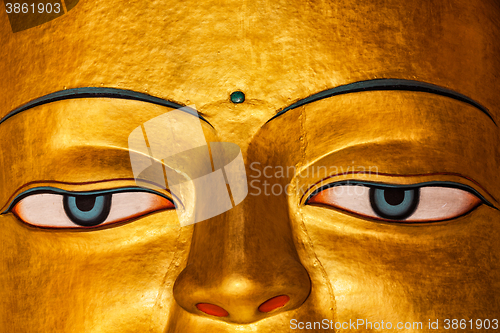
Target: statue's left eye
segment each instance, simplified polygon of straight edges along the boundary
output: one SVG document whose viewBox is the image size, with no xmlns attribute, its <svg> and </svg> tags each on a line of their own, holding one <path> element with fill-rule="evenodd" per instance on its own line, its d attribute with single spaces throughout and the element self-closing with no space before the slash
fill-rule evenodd
<svg viewBox="0 0 500 333">
<path fill-rule="evenodd" d="M 320 189 L 310 196 L 305 204 L 312 205 L 324 205 L 375 219 L 405 222 L 420 222 L 441 221 L 455 218 L 469 212 L 481 204 L 482 200 L 470 192 L 459 188 L 447 186 L 385 186 L 364 184 L 362 185 L 336 184 Z"/>
<path fill-rule="evenodd" d="M 382 218 L 400 220 L 410 217 L 415 211 L 418 205 L 420 198 L 420 193 L 419 188 L 408 189 L 394 188 L 377 188 L 373 187 L 369 189 L 369 194 L 371 206 L 375 213 Z"/>
<path fill-rule="evenodd" d="M 74 194 L 70 192 L 66 194 L 42 193 L 27 195 L 15 204 L 12 211 L 19 219 L 28 224 L 41 227 L 62 228 L 90 228 L 125 221 L 157 211 L 175 208 L 174 202 L 162 196 L 148 192 L 132 191 L 126 191 L 117 193 L 97 194 L 88 193 L 82 194 Z"/>
</svg>

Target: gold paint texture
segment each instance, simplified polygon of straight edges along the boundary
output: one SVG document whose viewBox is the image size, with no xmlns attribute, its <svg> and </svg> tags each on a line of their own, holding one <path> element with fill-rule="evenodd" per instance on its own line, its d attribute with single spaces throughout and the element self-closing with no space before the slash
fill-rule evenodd
<svg viewBox="0 0 500 333">
<path fill-rule="evenodd" d="M 423 330 L 407 329 L 400 332 L 429 332 L 428 321 L 439 319 L 442 330 L 445 319 L 499 319 L 500 309 L 500 162 L 499 127 L 477 108 L 450 98 L 422 92 L 396 91 L 360 92 L 324 99 L 290 111 L 267 123 L 278 111 L 312 94 L 352 82 L 386 78 L 422 81 L 454 90 L 484 105 L 500 125 L 500 6 L 496 0 L 319 1 L 191 1 L 81 1 L 69 12 L 44 24 L 13 34 L 6 12 L 0 11 L 0 118 L 29 101 L 60 90 L 85 87 L 105 87 L 132 90 L 194 107 L 214 126 L 202 125 L 207 138 L 239 144 L 249 180 L 249 196 L 236 207 L 209 220 L 182 228 L 170 226 L 177 217 L 173 209 L 150 214 L 116 226 L 92 230 L 61 230 L 30 227 L 8 212 L 0 216 L 0 332 L 296 332 L 289 322 L 368 320 L 374 322 L 423 322 Z M 68 191 L 89 191 L 135 185 L 127 145 L 128 134 L 141 124 L 172 109 L 139 101 L 104 98 L 86 98 L 53 102 L 24 111 L 0 123 L 0 205 L 3 213 L 15 196 L 34 186 L 55 186 Z M 303 192 L 331 175 L 331 180 L 360 180 L 396 184 L 413 184 L 431 181 L 452 182 L 472 187 L 495 207 L 484 205 L 467 214 L 447 221 L 417 225 L 382 223 L 331 208 L 305 205 Z M 286 306 L 266 314 L 257 311 L 260 304 L 280 294 L 291 297 Z M 289 195 L 256 195 L 251 180 L 263 191 L 263 183 L 289 188 Z M 212 303 L 230 312 L 228 317 L 212 317 L 196 309 L 197 303 Z M 246 102 L 233 105 L 228 97 L 235 91 L 245 92 Z M 345 171 L 376 168 L 377 174 L 341 174 L 340 167 Z M 362 327 L 312 331 L 368 332 Z M 337 168 L 327 174 L 308 172 L 322 166 Z M 291 167 L 295 172 L 276 175 L 276 170 Z"/>
</svg>

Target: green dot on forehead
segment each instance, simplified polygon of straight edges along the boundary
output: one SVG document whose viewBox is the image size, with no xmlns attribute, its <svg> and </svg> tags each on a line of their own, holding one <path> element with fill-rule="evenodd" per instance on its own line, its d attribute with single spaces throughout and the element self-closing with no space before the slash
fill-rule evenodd
<svg viewBox="0 0 500 333">
<path fill-rule="evenodd" d="M 243 92 L 239 91 L 234 91 L 230 96 L 232 102 L 236 104 L 239 104 L 244 102 L 245 100 L 245 95 Z"/>
</svg>

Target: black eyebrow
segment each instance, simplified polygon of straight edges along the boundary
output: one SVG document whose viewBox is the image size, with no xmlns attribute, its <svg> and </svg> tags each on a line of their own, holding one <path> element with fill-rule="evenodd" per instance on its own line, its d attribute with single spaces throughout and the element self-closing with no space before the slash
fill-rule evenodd
<svg viewBox="0 0 500 333">
<path fill-rule="evenodd" d="M 142 93 L 130 90 L 126 90 L 114 88 L 90 87 L 86 87 L 82 88 L 75 88 L 56 92 L 40 97 L 25 104 L 13 110 L 0 120 L 0 125 L 8 119 L 22 112 L 37 106 L 49 103 L 63 100 L 83 98 L 111 98 L 141 101 L 171 108 L 180 109 L 197 117 L 213 127 L 209 122 L 194 109 L 177 103 Z"/>
<path fill-rule="evenodd" d="M 498 128 L 498 126 L 486 107 L 466 96 L 452 90 L 428 83 L 418 81 L 399 79 L 375 79 L 373 80 L 361 81 L 340 86 L 317 93 L 294 103 L 280 111 L 266 122 L 267 123 L 274 119 L 291 110 L 312 102 L 331 97 L 346 94 L 368 91 L 409 91 L 430 93 L 455 99 L 464 102 L 477 108 L 489 117 Z"/>
</svg>

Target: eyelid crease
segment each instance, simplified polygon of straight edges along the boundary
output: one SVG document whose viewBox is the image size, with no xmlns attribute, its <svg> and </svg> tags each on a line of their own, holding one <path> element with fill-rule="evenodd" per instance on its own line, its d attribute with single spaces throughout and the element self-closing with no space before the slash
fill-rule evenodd
<svg viewBox="0 0 500 333">
<path fill-rule="evenodd" d="M 176 202 L 171 198 L 162 193 L 155 191 L 151 189 L 136 187 L 124 187 L 112 189 L 103 190 L 83 191 L 68 191 L 53 187 L 43 186 L 45 187 L 37 187 L 29 189 L 23 192 L 16 196 L 4 211 L 0 213 L 0 215 L 9 213 L 16 204 L 23 199 L 31 195 L 36 194 L 46 194 L 73 195 L 94 195 L 111 194 L 127 192 L 145 192 L 155 194 L 160 196 L 170 201 L 177 208 Z"/>
<path fill-rule="evenodd" d="M 482 195 L 478 191 L 471 187 L 467 185 L 462 184 L 453 182 L 441 181 L 432 181 L 424 182 L 413 184 L 403 184 L 405 185 L 393 184 L 381 183 L 365 181 L 353 180 L 345 180 L 343 181 L 333 182 L 322 186 L 310 193 L 305 200 L 302 199 L 304 205 L 306 205 L 311 198 L 322 191 L 335 186 L 360 185 L 369 187 L 384 188 L 392 188 L 407 189 L 427 187 L 433 186 L 440 187 L 454 188 L 466 191 L 478 197 L 482 202 L 488 206 L 497 210 L 500 210 L 492 204 Z"/>
</svg>

